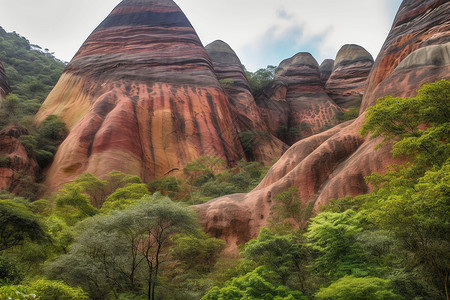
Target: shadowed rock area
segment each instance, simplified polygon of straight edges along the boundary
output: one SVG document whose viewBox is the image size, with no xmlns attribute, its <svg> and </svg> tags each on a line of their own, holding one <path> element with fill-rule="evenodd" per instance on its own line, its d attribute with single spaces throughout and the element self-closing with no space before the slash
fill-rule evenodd
<svg viewBox="0 0 450 300">
<path fill-rule="evenodd" d="M 89 37 L 66 68 L 59 81 L 44 103 L 37 116 L 39 122 L 52 113 L 59 115 L 71 131 L 59 148 L 47 173 L 46 182 L 52 191 L 86 171 L 101 176 L 113 170 L 139 175 L 145 182 L 163 176 L 172 170 L 182 169 L 184 165 L 203 155 L 222 157 L 230 167 L 244 156 L 231 116 L 227 98 L 215 75 L 212 64 L 195 31 L 179 7 L 172 0 L 151 0 L 147 1 L 125 0 L 120 3 Z"/>
<path fill-rule="evenodd" d="M 333 70 L 329 78 L 326 83 L 325 87 L 329 96 L 342 108 L 347 108 L 353 106 L 359 106 L 365 89 L 368 76 L 372 68 L 374 60 L 370 53 L 360 46 L 351 44 L 353 45 L 344 45 L 338 52 L 333 66 Z"/>
<path fill-rule="evenodd" d="M 414 96 L 418 88 L 424 83 L 450 77 L 448 58 L 448 43 L 450 31 L 449 17 L 450 2 L 437 0 L 432 1 L 406 0 L 401 5 L 393 26 L 380 53 L 377 58 L 368 80 L 368 87 L 363 98 L 363 113 L 355 120 L 341 124 L 327 131 L 302 140 L 291 147 L 271 169 L 259 186 L 249 193 L 225 196 L 196 207 L 202 224 L 206 231 L 226 241 L 228 254 L 236 254 L 238 245 L 256 237 L 260 227 L 266 225 L 275 196 L 292 186 L 298 187 L 299 195 L 304 202 L 312 201 L 317 209 L 320 204 L 325 204 L 332 198 L 338 198 L 348 195 L 356 195 L 368 192 L 371 188 L 365 184 L 364 177 L 374 172 L 383 172 L 387 165 L 394 163 L 389 146 L 385 146 L 375 151 L 374 147 L 380 141 L 361 138 L 358 132 L 364 120 L 366 107 L 373 105 L 378 97 L 390 94 L 394 96 Z"/>
<path fill-rule="evenodd" d="M 16 193 L 17 191 L 17 181 L 22 173 L 32 177 L 33 178 L 39 173 L 39 167 L 35 159 L 29 156 L 25 148 L 19 140 L 20 136 L 29 134 L 28 130 L 18 125 L 16 126 L 9 126 L 0 131 L 0 191 L 9 187 L 9 192 Z"/>
<path fill-rule="evenodd" d="M 288 137 L 287 142 L 291 144 L 298 140 L 319 132 L 322 128 L 334 124 L 337 112 L 341 111 L 341 108 L 336 105 L 326 93 L 321 80 L 319 66 L 317 62 L 310 53 L 301 52 L 288 59 L 281 62 L 276 71 L 274 81 L 257 99 L 257 103 L 266 122 L 268 124 L 272 134 L 280 134 L 279 130 L 282 125 L 292 133 L 297 132 L 299 133 Z"/>
<path fill-rule="evenodd" d="M 332 59 L 325 59 L 320 65 L 319 67 L 321 83 L 322 82 L 324 86 L 325 85 L 331 75 L 334 65 L 334 60 Z"/>
<path fill-rule="evenodd" d="M 241 63 L 238 57 L 229 45 L 222 41 L 217 40 L 209 44 L 205 48 L 211 58 L 217 76 L 223 87 L 228 98 L 232 114 L 233 124 L 235 124 L 237 131 L 241 136 L 245 135 L 249 136 L 244 146 L 247 158 L 251 160 L 259 161 L 270 163 L 274 158 L 279 157 L 287 150 L 288 146 L 277 138 L 269 133 L 266 125 L 263 121 L 251 91 Z"/>
<path fill-rule="evenodd" d="M 10 91 L 10 87 L 8 83 L 6 75 L 2 61 L 0 59 L 0 105 L 1 107 L 1 102 L 11 90 Z"/>
</svg>

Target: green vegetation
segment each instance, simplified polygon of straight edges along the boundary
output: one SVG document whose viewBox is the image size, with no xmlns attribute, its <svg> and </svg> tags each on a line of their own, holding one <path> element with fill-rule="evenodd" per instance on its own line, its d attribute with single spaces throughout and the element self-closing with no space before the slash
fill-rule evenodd
<svg viewBox="0 0 450 300">
<path fill-rule="evenodd" d="M 276 70 L 276 66 L 269 65 L 265 68 L 262 68 L 256 71 L 257 72 L 252 72 L 245 70 L 245 66 L 244 68 L 248 82 L 249 82 L 252 93 L 255 95 L 259 94 L 267 85 L 269 83 L 274 79 L 274 75 Z"/>
</svg>

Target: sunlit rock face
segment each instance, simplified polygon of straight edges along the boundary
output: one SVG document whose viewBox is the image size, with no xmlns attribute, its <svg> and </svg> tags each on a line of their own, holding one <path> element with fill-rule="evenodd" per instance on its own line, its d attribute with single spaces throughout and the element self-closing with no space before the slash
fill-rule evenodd
<svg viewBox="0 0 450 300">
<path fill-rule="evenodd" d="M 288 59 L 281 62 L 276 71 L 273 83 L 257 99 L 257 103 L 267 124 L 269 124 L 273 134 L 280 134 L 280 127 L 283 126 L 291 133 L 288 140 L 291 144 L 299 139 L 307 137 L 320 131 L 327 126 L 334 125 L 337 112 L 341 111 L 341 108 L 335 104 L 327 94 L 323 86 L 318 63 L 310 53 L 301 52 Z"/>
<path fill-rule="evenodd" d="M 177 5 L 172 0 L 126 0 L 121 2 L 87 39 L 66 68 L 59 81 L 44 103 L 37 116 L 39 122 L 52 113 L 59 115 L 71 131 L 59 148 L 53 163 L 47 173 L 46 182 L 52 191 L 85 171 L 101 176 L 113 170 L 139 175 L 145 182 L 183 168 L 186 163 L 204 155 L 222 157 L 230 165 L 245 157 L 234 125 L 226 96 L 216 77 L 211 61 L 189 21 Z"/>
<path fill-rule="evenodd" d="M 333 65 L 333 69 L 331 74 L 325 85 L 328 94 L 336 104 L 343 108 L 347 108 L 353 106 L 359 106 L 366 86 L 368 76 L 372 68 L 374 60 L 370 53 L 366 51 L 363 47 L 351 44 L 349 45 L 344 45 L 338 52 Z"/>
<path fill-rule="evenodd" d="M 361 113 L 369 106 L 374 105 L 377 98 L 389 94 L 394 94 L 398 96 L 408 96 L 423 83 L 447 77 L 449 73 L 441 54 L 434 52 L 435 58 L 429 57 L 418 65 L 410 64 L 408 68 L 404 66 L 397 68 L 404 59 L 417 50 L 430 46 L 442 45 L 450 42 L 450 2 L 446 0 L 404 0 L 395 18 L 390 32 L 376 60 L 372 71 L 369 77 L 369 84 L 364 96 L 361 108 Z M 424 55 L 423 51 L 420 55 Z"/>
<path fill-rule="evenodd" d="M 0 191 L 6 189 L 13 193 L 17 192 L 17 186 L 19 177 L 25 175 L 35 178 L 39 171 L 39 167 L 35 159 L 29 155 L 19 139 L 23 135 L 28 135 L 30 134 L 27 129 L 17 125 L 18 126 L 9 126 L 0 131 Z"/>
<path fill-rule="evenodd" d="M 361 137 L 358 132 L 365 120 L 364 110 L 356 120 L 346 122 L 326 131 L 301 140 L 292 146 L 269 171 L 259 186 L 249 193 L 225 196 L 196 207 L 202 224 L 206 231 L 227 241 L 227 253 L 237 254 L 237 246 L 256 236 L 262 226 L 266 225 L 271 213 L 271 207 L 275 202 L 274 197 L 292 186 L 299 188 L 299 195 L 304 202 L 312 201 L 316 209 L 333 198 L 339 198 L 348 195 L 358 195 L 370 191 L 370 187 L 365 184 L 364 177 L 374 172 L 385 172 L 386 166 L 394 162 L 388 144 L 375 151 L 374 146 L 381 141 Z M 405 1 L 401 5 L 392 29 L 368 79 L 368 87 L 364 95 L 363 108 L 373 105 L 377 97 L 389 94 L 396 96 L 414 96 L 421 83 L 450 78 L 449 61 L 449 36 L 450 32 L 449 13 L 450 2 L 446 1 Z"/>
<path fill-rule="evenodd" d="M 8 83 L 6 75 L 2 61 L 0 59 L 0 105 L 1 107 L 1 102 L 11 90 L 10 91 L 10 87 Z"/>
<path fill-rule="evenodd" d="M 244 141 L 252 144 L 245 145 L 247 158 L 252 160 L 270 163 L 274 158 L 278 158 L 287 150 L 288 146 L 277 138 L 268 132 L 268 128 L 263 121 L 253 96 L 242 65 L 238 57 L 231 47 L 223 41 L 218 40 L 211 43 L 205 47 L 212 61 L 217 77 L 221 83 L 228 98 L 232 115 L 233 121 L 238 132 L 242 136 L 247 135 L 252 141 Z"/>
</svg>

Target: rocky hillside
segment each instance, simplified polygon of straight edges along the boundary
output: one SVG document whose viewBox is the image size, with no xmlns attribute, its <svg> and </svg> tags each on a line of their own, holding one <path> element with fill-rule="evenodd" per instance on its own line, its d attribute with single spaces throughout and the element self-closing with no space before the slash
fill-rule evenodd
<svg viewBox="0 0 450 300">
<path fill-rule="evenodd" d="M 374 104 L 378 97 L 390 94 L 396 96 L 412 96 L 423 83 L 450 77 L 449 51 L 450 29 L 449 23 L 450 5 L 449 1 L 433 0 L 426 1 L 416 0 L 407 0 L 402 3 L 391 30 L 369 76 L 368 85 L 363 98 L 360 117 L 353 121 L 346 122 L 327 131 L 302 140 L 291 147 L 271 169 L 260 185 L 248 194 L 236 194 L 216 199 L 197 207 L 203 227 L 210 233 L 227 241 L 230 253 L 236 251 L 237 245 L 257 236 L 260 227 L 266 224 L 273 202 L 273 197 L 293 186 L 298 188 L 301 199 L 305 202 L 313 201 L 316 208 L 334 198 L 365 193 L 370 189 L 363 178 L 373 172 L 382 172 L 386 166 L 393 162 L 389 146 L 374 150 L 377 140 L 364 139 L 358 132 L 364 120 L 364 109 Z M 279 96 L 290 89 L 281 83 L 274 83 L 270 90 L 277 91 Z"/>
<path fill-rule="evenodd" d="M 2 61 L 0 59 L 0 102 L 1 104 L 1 100 L 5 98 L 8 93 L 10 92 L 10 88 L 8 83 L 6 75 Z"/>
</svg>

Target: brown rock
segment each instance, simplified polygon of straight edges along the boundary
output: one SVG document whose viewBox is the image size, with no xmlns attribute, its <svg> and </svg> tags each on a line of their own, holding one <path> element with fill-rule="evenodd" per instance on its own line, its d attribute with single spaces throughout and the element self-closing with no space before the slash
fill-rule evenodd
<svg viewBox="0 0 450 300">
<path fill-rule="evenodd" d="M 338 52 L 334 64 L 332 73 L 325 85 L 328 94 L 341 108 L 348 108 L 352 106 L 360 106 L 363 94 L 366 87 L 367 79 L 373 65 L 373 59 L 370 53 L 360 46 L 351 44 L 353 45 L 344 45 Z"/>
<path fill-rule="evenodd" d="M 270 170 L 259 186 L 249 193 L 220 197 L 197 207 L 202 225 L 207 231 L 227 241 L 229 254 L 237 254 L 237 245 L 257 236 L 259 229 L 267 223 L 274 196 L 293 186 L 297 187 L 302 201 L 313 201 L 316 208 L 321 204 L 325 204 L 332 198 L 338 198 L 347 195 L 357 195 L 370 191 L 370 187 L 365 184 L 364 177 L 374 172 L 383 172 L 388 165 L 394 162 L 388 145 L 375 151 L 374 147 L 380 140 L 363 139 L 358 132 L 365 118 L 364 112 L 355 120 L 341 124 L 325 132 L 310 137 L 300 141 L 290 148 Z M 389 94 L 396 96 L 414 96 L 421 83 L 449 77 L 449 45 L 442 41 L 447 41 L 450 32 L 449 19 L 449 1 L 426 1 L 410 0 L 402 3 L 393 27 L 369 77 L 368 88 L 364 97 L 364 107 L 371 105 L 378 96 Z M 230 211 L 224 212 L 224 207 L 232 207 Z M 397 62 L 393 68 L 389 63 Z M 415 51 L 406 51 L 414 47 Z M 409 44 L 407 37 L 412 40 Z M 404 56 L 405 51 L 410 54 Z"/>
<path fill-rule="evenodd" d="M 334 124 L 336 115 L 341 109 L 327 95 L 320 78 L 319 66 L 316 60 L 309 53 L 301 52 L 288 59 L 283 61 L 276 70 L 274 83 L 257 98 L 257 104 L 261 108 L 263 117 L 271 130 L 273 134 L 279 134 L 278 130 L 282 125 L 291 132 L 296 131 L 300 133 L 298 136 L 290 136 L 287 140 L 279 137 L 290 144 L 302 138 L 307 137 L 318 132 L 327 126 Z M 284 99 L 280 98 L 285 95 Z M 283 91 L 287 87 L 286 92 Z"/>
<path fill-rule="evenodd" d="M 374 105 L 377 98 L 384 93 L 394 93 L 399 96 L 409 94 L 410 90 L 401 86 L 395 87 L 392 91 L 384 90 L 386 83 L 379 85 L 384 81 L 393 73 L 395 68 L 409 55 L 413 52 L 421 48 L 428 46 L 444 44 L 450 41 L 450 2 L 446 0 L 409 0 L 403 2 L 399 9 L 390 32 L 375 62 L 372 70 L 369 76 L 367 89 L 366 89 L 361 108 L 361 113 L 369 106 Z M 411 83 L 410 87 L 416 85 L 413 90 L 417 89 L 420 85 L 420 80 L 415 82 L 414 76 L 408 79 Z M 433 68 L 424 68 L 430 71 L 420 77 L 422 80 L 428 76 L 433 76 Z M 429 81 L 435 80 L 429 77 Z"/>
<path fill-rule="evenodd" d="M 332 59 L 326 59 L 320 64 L 319 68 L 320 74 L 321 83 L 322 82 L 324 86 L 331 75 L 334 65 L 334 60 Z"/>
<path fill-rule="evenodd" d="M 211 58 L 217 77 L 221 83 L 229 100 L 233 121 L 239 134 L 254 132 L 251 145 L 245 145 L 246 153 L 248 159 L 270 163 L 274 158 L 279 157 L 287 150 L 288 146 L 269 133 L 266 125 L 263 121 L 251 91 L 241 63 L 238 57 L 229 45 L 222 41 L 215 41 L 205 47 L 205 48 Z"/>
<path fill-rule="evenodd" d="M 186 163 L 204 155 L 222 157 L 230 166 L 244 156 L 232 119 L 226 96 L 215 75 L 212 64 L 195 31 L 179 7 L 171 0 L 140 1 L 126 0 L 121 2 L 87 39 L 68 66 L 57 84 L 44 103 L 37 116 L 38 120 L 43 120 L 48 114 L 57 114 L 64 120 L 71 132 L 59 148 L 48 171 L 46 182 L 53 190 L 85 171 L 101 176 L 113 170 L 139 175 L 145 182 L 164 175 L 170 170 L 183 168 Z"/>
<path fill-rule="evenodd" d="M 28 130 L 20 126 L 9 126 L 0 131 L 0 190 L 8 189 L 12 192 L 16 192 L 16 180 L 20 172 L 26 174 L 34 178 L 39 173 L 39 167 L 34 158 L 30 158 L 26 150 L 19 140 L 20 136 L 29 134 Z"/>
</svg>

